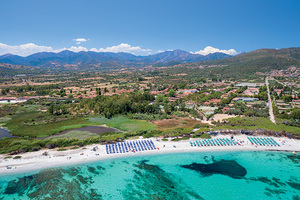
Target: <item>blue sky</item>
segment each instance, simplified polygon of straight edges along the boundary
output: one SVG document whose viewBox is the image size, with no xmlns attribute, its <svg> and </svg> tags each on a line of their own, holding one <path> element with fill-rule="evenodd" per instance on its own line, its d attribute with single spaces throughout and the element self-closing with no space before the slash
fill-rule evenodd
<svg viewBox="0 0 300 200">
<path fill-rule="evenodd" d="M 208 46 L 222 50 L 233 49 L 237 52 L 250 51 L 261 48 L 283 48 L 300 46 L 300 0 L 219 0 L 209 0 L 205 1 L 199 0 L 186 0 L 182 1 L 156 0 L 146 1 L 138 0 L 31 0 L 0 0 L 0 54 L 11 53 L 25 55 L 39 51 L 58 51 L 66 49 L 77 50 L 111 51 L 115 52 L 124 51 L 143 55 L 168 50 L 181 49 L 190 52 L 196 52 L 204 54 L 208 51 L 218 51 L 211 48 L 201 51 Z M 77 42 L 78 37 L 83 42 Z M 235 51 L 223 51 L 229 53 Z"/>
</svg>

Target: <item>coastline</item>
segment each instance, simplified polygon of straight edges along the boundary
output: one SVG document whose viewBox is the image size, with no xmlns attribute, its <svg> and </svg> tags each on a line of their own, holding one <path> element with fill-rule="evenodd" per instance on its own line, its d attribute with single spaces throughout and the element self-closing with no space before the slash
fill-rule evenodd
<svg viewBox="0 0 300 200">
<path fill-rule="evenodd" d="M 300 140 L 294 140 L 287 138 L 281 138 L 273 137 L 280 146 L 273 147 L 267 146 L 256 146 L 251 144 L 245 135 L 238 135 L 233 137 L 236 141 L 240 141 L 241 145 L 231 146 L 207 146 L 203 147 L 195 146 L 191 147 L 190 140 L 176 141 L 178 142 L 155 140 L 157 139 L 151 138 L 155 145 L 159 149 L 144 151 L 123 153 L 107 154 L 106 153 L 105 145 L 96 144 L 85 146 L 83 150 L 82 148 L 64 151 L 57 151 L 57 149 L 46 149 L 35 152 L 30 152 L 16 155 L 19 156 L 23 156 L 19 159 L 3 159 L 9 155 L 0 155 L 0 175 L 5 175 L 16 174 L 40 170 L 53 167 L 59 167 L 83 164 L 102 160 L 122 158 L 126 158 L 136 156 L 141 156 L 165 154 L 176 153 L 203 152 L 226 151 L 270 151 L 295 152 L 300 153 Z M 226 137 L 229 138 L 229 136 L 220 135 L 212 138 L 222 138 Z M 49 155 L 47 156 L 42 155 L 46 150 Z M 96 151 L 92 149 L 97 146 L 98 147 Z M 5 167 L 10 165 L 11 169 Z M 200 140 L 195 138 L 191 139 L 192 140 Z"/>
</svg>

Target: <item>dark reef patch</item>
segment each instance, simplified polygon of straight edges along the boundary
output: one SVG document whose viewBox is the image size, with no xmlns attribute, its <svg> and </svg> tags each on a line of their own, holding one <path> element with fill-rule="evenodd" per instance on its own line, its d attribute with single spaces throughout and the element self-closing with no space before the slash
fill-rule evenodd
<svg viewBox="0 0 300 200">
<path fill-rule="evenodd" d="M 297 182 L 288 181 L 290 182 L 287 182 L 288 185 L 295 189 L 300 190 L 300 183 L 295 183 Z"/>
<path fill-rule="evenodd" d="M 96 170 L 96 168 L 92 167 L 88 167 L 88 171 L 91 173 L 95 174 L 99 174 Z"/>
<path fill-rule="evenodd" d="M 299 154 L 293 155 L 295 154 L 291 155 L 287 155 L 286 157 L 294 163 L 296 164 L 300 164 L 300 155 Z"/>
<path fill-rule="evenodd" d="M 273 176 L 272 180 L 266 177 L 262 177 L 260 176 L 256 178 L 252 177 L 247 180 L 256 181 L 261 181 L 259 182 L 265 183 L 271 186 L 274 186 L 278 188 L 281 186 L 285 186 L 286 184 L 282 182 L 280 182 L 280 180 L 274 177 Z"/>
<path fill-rule="evenodd" d="M 127 161 L 122 161 L 122 163 L 129 164 L 129 162 Z"/>
<path fill-rule="evenodd" d="M 235 161 L 233 160 L 223 160 L 217 161 L 213 160 L 213 163 L 207 164 L 193 163 L 189 165 L 182 165 L 181 167 L 189 169 L 194 170 L 201 173 L 201 174 L 205 176 L 209 176 L 215 174 L 219 174 L 228 176 L 232 178 L 236 178 L 237 179 L 242 178 L 247 174 L 247 170 L 242 166 Z"/>
<path fill-rule="evenodd" d="M 266 187 L 265 190 L 272 194 L 278 195 L 281 194 L 285 194 L 287 191 L 283 189 L 272 189 L 274 190 L 271 189 Z"/>
<path fill-rule="evenodd" d="M 285 186 L 286 184 L 280 181 L 281 180 L 275 177 L 273 177 L 272 180 L 281 186 Z"/>
<path fill-rule="evenodd" d="M 264 192 L 264 194 L 270 197 L 272 196 L 272 194 L 268 192 Z"/>
<path fill-rule="evenodd" d="M 103 170 L 104 172 L 105 168 L 101 166 L 97 166 L 98 171 L 99 170 Z"/>
<path fill-rule="evenodd" d="M 101 199 L 101 195 L 97 194 L 95 190 L 88 189 L 91 182 L 91 178 L 84 177 L 80 175 L 71 176 L 78 172 L 78 168 L 69 168 L 67 169 L 47 169 L 33 175 L 23 177 L 10 181 L 5 189 L 4 193 L 9 195 L 10 194 L 17 194 L 22 200 L 22 197 L 28 197 L 31 199 Z"/>
<path fill-rule="evenodd" d="M 82 176 L 83 175 L 78 175 L 77 178 L 79 181 L 80 182 L 83 184 L 85 184 L 89 183 L 90 179 Z"/>
<path fill-rule="evenodd" d="M 159 199 L 170 200 L 176 200 L 197 199 L 201 200 L 203 198 L 193 191 L 187 186 L 183 185 L 182 181 L 175 176 L 171 174 L 166 172 L 158 166 L 149 164 L 147 160 L 143 160 L 133 166 L 138 168 L 134 170 L 134 176 L 131 180 L 127 180 L 127 184 L 126 189 L 122 192 L 123 196 L 123 199 L 137 200 L 142 199 L 154 199 L 161 200 Z"/>
<path fill-rule="evenodd" d="M 300 196 L 298 195 L 294 195 L 293 198 L 293 200 L 300 200 Z"/>
</svg>

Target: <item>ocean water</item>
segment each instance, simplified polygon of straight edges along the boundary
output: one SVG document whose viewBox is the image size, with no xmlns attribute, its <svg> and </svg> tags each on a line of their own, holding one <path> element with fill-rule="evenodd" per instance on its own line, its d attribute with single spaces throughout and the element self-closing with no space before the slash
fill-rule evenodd
<svg viewBox="0 0 300 200">
<path fill-rule="evenodd" d="M 200 199 L 225 199 L 266 199 L 300 200 L 300 156 L 287 152 L 204 152 L 202 153 L 189 153 L 143 156 L 107 160 L 67 167 L 57 168 L 51 168 L 33 172 L 6 176 L 0 176 L 0 199 L 118 199 L 127 199 L 131 200 L 150 199 L 158 200 L 163 199 L 169 200 Z"/>
</svg>

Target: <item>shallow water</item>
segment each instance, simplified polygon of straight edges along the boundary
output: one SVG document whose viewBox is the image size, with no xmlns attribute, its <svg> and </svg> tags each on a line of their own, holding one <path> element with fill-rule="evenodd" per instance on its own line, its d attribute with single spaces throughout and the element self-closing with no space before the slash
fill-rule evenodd
<svg viewBox="0 0 300 200">
<path fill-rule="evenodd" d="M 9 138 L 16 137 L 11 134 L 9 134 L 9 131 L 4 129 L 0 128 L 0 141 L 3 137 L 7 137 Z"/>
<path fill-rule="evenodd" d="M 300 199 L 300 156 L 282 152 L 204 152 L 202 153 L 190 153 L 158 155 L 108 160 L 68 167 L 47 169 L 35 172 L 0 177 L 0 198 L 7 199 L 128 199 L 132 200 L 137 199 L 247 199 Z"/>
</svg>

